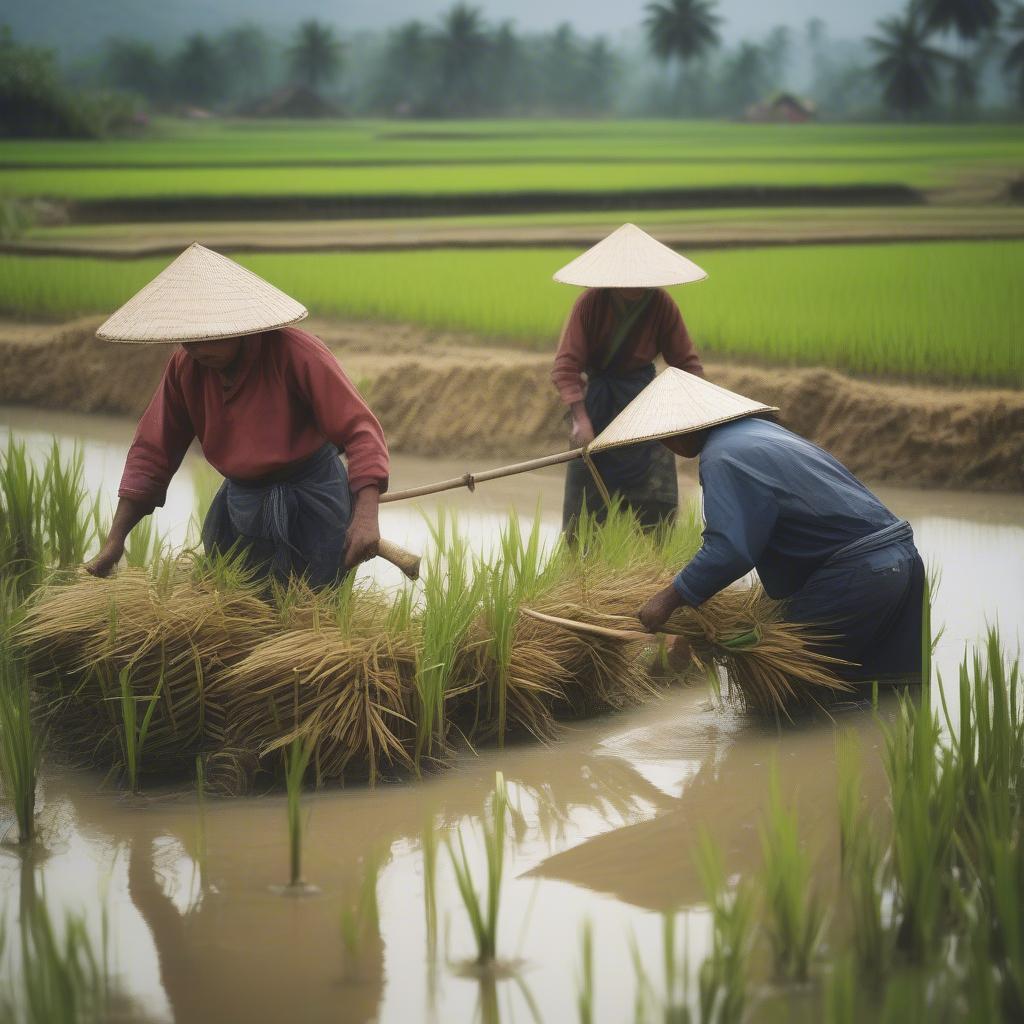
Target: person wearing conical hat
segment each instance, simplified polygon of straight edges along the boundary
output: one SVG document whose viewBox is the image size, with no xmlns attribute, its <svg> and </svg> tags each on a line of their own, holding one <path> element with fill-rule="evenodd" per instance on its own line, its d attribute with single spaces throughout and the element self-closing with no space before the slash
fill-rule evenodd
<svg viewBox="0 0 1024 1024">
<path fill-rule="evenodd" d="M 680 312 L 665 286 L 703 280 L 706 272 L 630 223 L 624 225 L 554 274 L 554 281 L 585 287 L 574 304 L 562 332 L 551 375 L 562 402 L 570 409 L 572 444 L 585 447 L 655 376 L 654 360 L 660 355 L 667 365 L 702 376 L 703 369 Z M 593 457 L 593 466 L 611 495 L 620 497 L 647 529 L 675 517 L 678 501 L 676 470 L 672 455 L 657 444 L 633 447 L 628 453 L 608 452 Z M 563 512 L 563 529 L 573 537 L 576 520 L 584 509 L 601 520 L 606 513 L 600 489 L 588 466 L 576 460 L 567 467 Z"/>
<path fill-rule="evenodd" d="M 701 548 L 676 577 L 641 608 L 637 615 L 648 630 L 657 632 L 679 606 L 696 607 L 755 569 L 768 596 L 785 601 L 785 618 L 813 627 L 825 652 L 848 663 L 836 671 L 852 681 L 920 676 L 922 612 L 926 573 L 909 524 L 889 511 L 873 493 L 829 453 L 764 416 L 777 411 L 678 370 L 667 369 L 591 444 L 592 451 L 628 449 L 635 441 L 659 442 L 678 457 L 698 458 L 705 524 Z"/>
<path fill-rule="evenodd" d="M 241 548 L 258 575 L 303 576 L 314 588 L 331 584 L 360 562 L 374 556 L 379 542 L 378 498 L 388 485 L 389 455 L 380 425 L 330 351 L 318 338 L 294 326 L 309 314 L 298 302 L 231 260 L 195 243 L 101 326 L 96 336 L 115 343 L 176 345 L 128 452 L 111 530 L 99 553 L 85 568 L 95 576 L 107 576 L 121 557 L 130 529 L 165 501 L 167 488 L 193 439 L 198 439 L 207 461 L 226 478 L 204 520 L 202 538 L 208 552 Z"/>
</svg>

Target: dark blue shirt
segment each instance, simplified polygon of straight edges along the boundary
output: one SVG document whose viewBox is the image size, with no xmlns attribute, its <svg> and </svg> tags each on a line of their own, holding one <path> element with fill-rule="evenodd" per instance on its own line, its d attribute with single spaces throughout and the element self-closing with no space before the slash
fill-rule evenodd
<svg viewBox="0 0 1024 1024">
<path fill-rule="evenodd" d="M 698 605 L 755 568 L 768 595 L 776 599 L 790 597 L 834 553 L 847 544 L 895 522 L 897 518 L 838 461 L 822 449 L 778 425 L 762 419 L 743 419 L 712 428 L 698 461 L 705 523 L 702 548 L 674 580 L 678 593 L 689 605 Z"/>
</svg>

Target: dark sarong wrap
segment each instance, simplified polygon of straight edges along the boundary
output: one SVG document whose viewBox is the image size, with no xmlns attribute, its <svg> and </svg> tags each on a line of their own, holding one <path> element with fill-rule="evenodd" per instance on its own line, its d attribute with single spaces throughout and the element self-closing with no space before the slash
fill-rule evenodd
<svg viewBox="0 0 1024 1024">
<path fill-rule="evenodd" d="M 674 517 L 678 504 L 678 488 L 674 456 L 657 441 L 594 454 L 591 458 L 609 493 L 621 496 L 625 504 L 635 512 L 643 526 L 650 527 Z M 587 384 L 584 403 L 596 435 L 601 433 L 612 421 L 657 375 L 652 362 L 626 373 L 620 369 L 629 353 L 628 337 L 650 304 L 651 292 L 640 303 L 622 309 L 620 318 L 596 366 L 587 368 Z M 587 464 L 579 460 L 568 463 L 563 508 L 563 529 L 570 533 L 582 508 L 603 519 L 604 502 Z"/>
<path fill-rule="evenodd" d="M 311 587 L 322 588 L 338 582 L 344 574 L 344 548 L 352 506 L 346 470 L 334 445 L 328 442 L 313 455 L 274 474 L 255 480 L 225 480 L 212 502 L 201 532 L 205 550 L 226 552 L 236 544 L 248 552 L 247 559 L 262 577 L 272 575 L 283 583 L 291 576 L 304 577 Z"/>
<path fill-rule="evenodd" d="M 816 625 L 823 634 L 835 634 L 835 639 L 821 645 L 826 652 L 854 664 L 838 673 L 853 681 L 920 677 L 922 617 L 926 570 L 914 544 L 912 528 L 904 519 L 851 543 L 834 553 L 787 603 L 786 619 Z"/>
</svg>

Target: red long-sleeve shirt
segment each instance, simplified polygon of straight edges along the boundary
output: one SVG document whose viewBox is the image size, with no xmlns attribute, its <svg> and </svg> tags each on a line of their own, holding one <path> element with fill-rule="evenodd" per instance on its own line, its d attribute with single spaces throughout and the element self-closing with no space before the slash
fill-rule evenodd
<svg viewBox="0 0 1024 1024">
<path fill-rule="evenodd" d="M 618 318 L 608 289 L 587 289 L 577 298 L 564 327 L 554 362 L 551 377 L 564 403 L 569 405 L 584 398 L 583 373 L 613 331 Z M 660 354 L 667 365 L 703 376 L 703 368 L 678 307 L 670 295 L 662 289 L 655 289 L 649 304 L 625 343 L 631 350 L 631 356 L 621 364 L 622 371 L 630 371 L 651 362 Z"/>
<path fill-rule="evenodd" d="M 385 491 L 389 473 L 388 449 L 379 423 L 326 346 L 316 337 L 293 326 L 244 339 L 238 369 L 227 389 L 217 371 L 199 364 L 180 347 L 172 354 L 156 392 L 141 419 L 128 454 L 118 495 L 156 506 L 164 504 L 167 487 L 194 436 L 198 438 L 207 461 L 224 476 L 242 480 L 259 478 L 313 454 L 328 440 L 346 454 L 350 487 L 353 493 L 372 483 Z"/>
</svg>

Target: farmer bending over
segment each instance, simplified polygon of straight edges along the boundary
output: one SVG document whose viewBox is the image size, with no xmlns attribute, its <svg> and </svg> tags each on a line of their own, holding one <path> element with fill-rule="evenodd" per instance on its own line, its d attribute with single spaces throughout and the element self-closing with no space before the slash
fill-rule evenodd
<svg viewBox="0 0 1024 1024">
<path fill-rule="evenodd" d="M 376 554 L 379 539 L 378 500 L 388 483 L 389 457 L 381 427 L 326 346 L 315 336 L 291 326 L 308 315 L 304 307 L 238 264 L 195 243 L 106 322 L 96 334 L 105 340 L 135 343 L 182 343 L 172 354 L 128 452 L 112 526 L 102 549 L 85 568 L 95 576 L 107 576 L 122 556 L 129 531 L 166 498 L 166 490 L 193 438 L 198 438 L 207 459 L 226 479 L 212 503 L 201 532 L 206 551 L 227 551 L 239 542 L 258 574 L 284 580 L 294 573 L 319 588 L 337 581 L 346 571 Z M 344 451 L 349 468 L 338 458 Z"/>
<path fill-rule="evenodd" d="M 673 580 L 637 613 L 647 630 L 657 631 L 679 606 L 696 606 L 755 569 L 769 597 L 786 600 L 785 617 L 790 621 L 814 625 L 823 637 L 822 650 L 853 664 L 836 671 L 852 681 L 921 675 L 921 635 L 925 572 L 909 523 L 894 516 L 861 482 L 827 452 L 758 414 L 775 411 L 671 368 L 595 444 L 616 443 L 616 436 L 659 437 L 664 446 L 681 457 L 698 458 L 705 525 L 701 549 Z"/>
<path fill-rule="evenodd" d="M 702 366 L 676 303 L 662 287 L 702 280 L 706 272 L 631 224 L 626 224 L 553 275 L 556 281 L 587 287 L 576 301 L 564 327 L 551 375 L 562 400 L 571 410 L 573 445 L 587 446 L 655 377 L 654 360 L 661 354 L 666 364 L 702 376 Z M 633 446 L 626 453 L 609 451 L 595 456 L 594 465 L 612 496 L 618 494 L 646 528 L 675 518 L 678 502 L 676 467 L 672 454 L 655 443 Z M 568 464 L 563 505 L 563 528 L 571 538 L 582 509 L 602 520 L 606 514 L 603 500 L 587 466 L 578 460 Z"/>
</svg>

